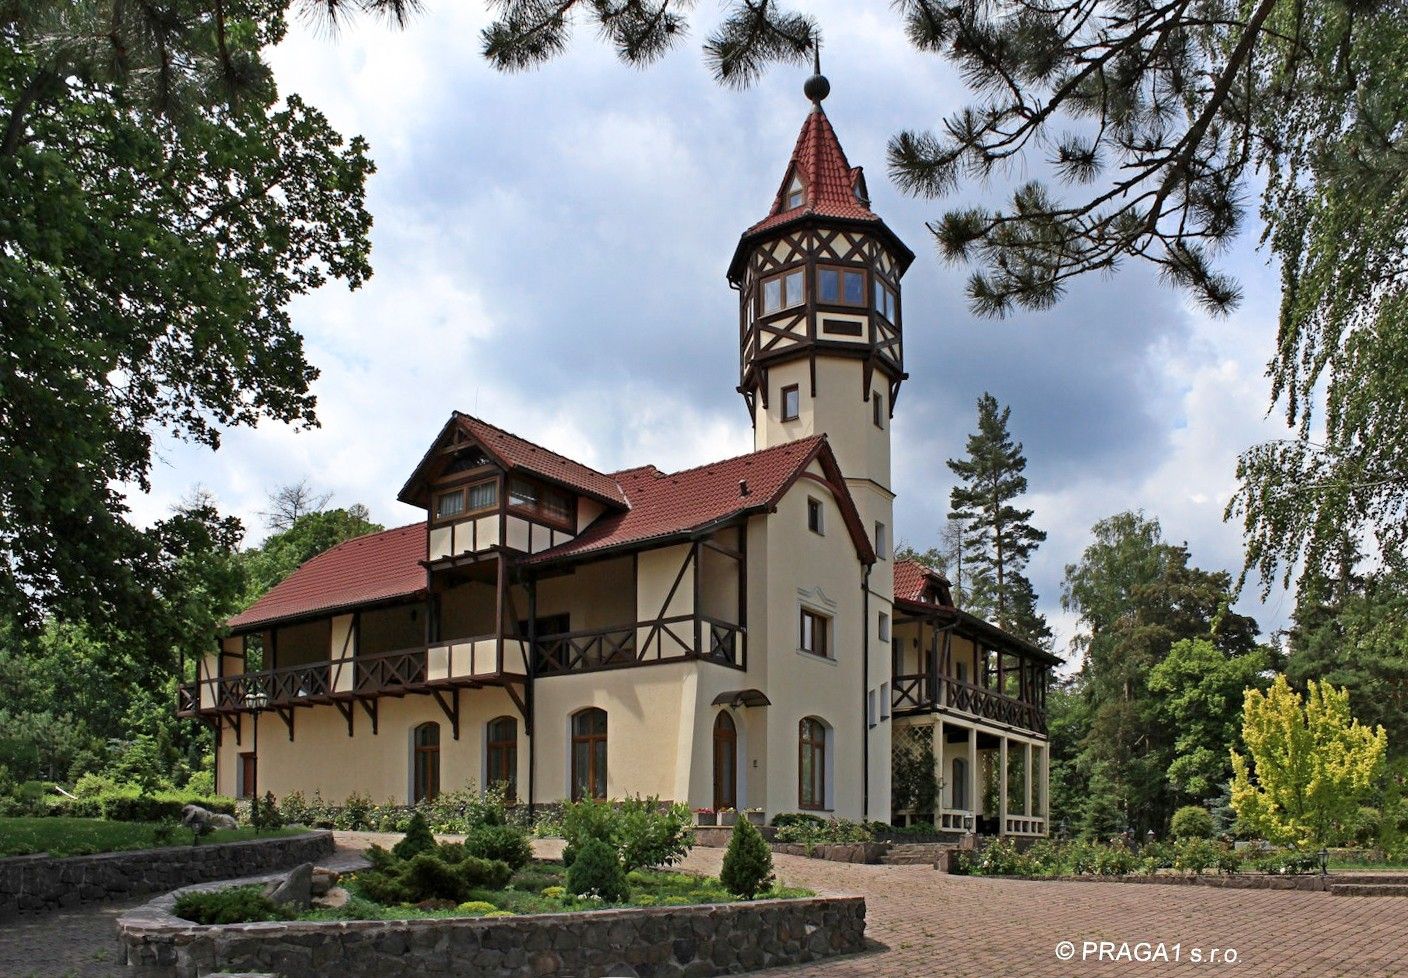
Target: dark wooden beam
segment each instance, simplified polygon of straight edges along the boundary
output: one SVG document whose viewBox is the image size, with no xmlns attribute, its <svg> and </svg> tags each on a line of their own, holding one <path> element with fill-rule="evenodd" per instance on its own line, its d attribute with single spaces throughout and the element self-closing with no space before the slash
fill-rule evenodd
<svg viewBox="0 0 1408 978">
<path fill-rule="evenodd" d="M 378 719 L 379 711 L 378 700 L 375 698 L 363 698 L 358 700 L 361 704 L 367 715 L 372 725 L 372 733 L 374 737 L 378 734 Z"/>
<path fill-rule="evenodd" d="M 354 722 L 355 712 L 352 703 L 340 700 L 333 700 L 334 704 L 343 717 L 347 726 L 347 734 L 349 738 L 354 736 Z"/>
<path fill-rule="evenodd" d="M 448 701 L 440 689 L 432 688 L 431 693 L 434 699 L 451 724 L 453 740 L 460 740 L 460 690 L 458 686 L 449 691 L 449 697 Z"/>
</svg>

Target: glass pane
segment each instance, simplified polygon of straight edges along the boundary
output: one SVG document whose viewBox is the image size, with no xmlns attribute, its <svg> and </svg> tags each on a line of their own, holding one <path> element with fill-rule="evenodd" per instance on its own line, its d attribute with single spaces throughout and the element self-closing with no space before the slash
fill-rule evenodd
<svg viewBox="0 0 1408 978">
<path fill-rule="evenodd" d="M 469 510 L 479 510 L 493 507 L 497 502 L 497 482 L 489 482 L 469 487 Z"/>
<path fill-rule="evenodd" d="M 784 418 L 790 419 L 798 417 L 799 413 L 800 395 L 799 390 L 795 388 L 791 388 L 784 392 L 784 401 L 783 410 Z"/>
<path fill-rule="evenodd" d="M 510 481 L 509 494 L 509 504 L 514 505 L 536 505 L 538 498 L 537 488 L 524 480 L 515 479 Z"/>
<path fill-rule="evenodd" d="M 593 792 L 595 798 L 606 798 L 607 746 L 605 739 L 594 741 L 595 759 L 593 774 Z"/>
<path fill-rule="evenodd" d="M 844 300 L 847 305 L 863 305 L 865 300 L 863 290 L 864 278 L 862 273 L 849 271 L 844 273 L 844 285 L 845 289 Z"/>
<path fill-rule="evenodd" d="M 799 801 L 803 805 L 811 805 L 815 804 L 813 788 L 813 771 L 812 767 L 813 755 L 809 746 L 804 742 L 800 755 L 801 768 L 800 779 L 801 796 Z"/>
<path fill-rule="evenodd" d="M 464 508 L 464 496 L 459 490 L 441 495 L 437 498 L 436 511 L 437 518 L 447 518 L 462 512 Z"/>
<path fill-rule="evenodd" d="M 573 795 L 579 798 L 583 795 L 589 793 L 590 786 L 588 782 L 589 770 L 589 744 L 585 742 L 578 742 L 573 745 L 572 781 Z"/>
<path fill-rule="evenodd" d="M 877 278 L 873 284 L 873 288 L 874 306 L 876 310 L 883 313 L 884 309 L 884 287 Z"/>
<path fill-rule="evenodd" d="M 782 308 L 782 283 L 780 279 L 775 278 L 764 282 L 763 287 L 763 314 L 774 312 Z"/>
<path fill-rule="evenodd" d="M 840 297 L 840 276 L 838 271 L 830 269 L 819 270 L 818 287 L 819 300 L 823 302 L 832 303 L 838 302 Z"/>
<path fill-rule="evenodd" d="M 799 271 L 789 273 L 785 276 L 786 296 L 786 306 L 801 304 L 804 300 L 803 292 L 804 286 L 804 273 Z"/>
</svg>

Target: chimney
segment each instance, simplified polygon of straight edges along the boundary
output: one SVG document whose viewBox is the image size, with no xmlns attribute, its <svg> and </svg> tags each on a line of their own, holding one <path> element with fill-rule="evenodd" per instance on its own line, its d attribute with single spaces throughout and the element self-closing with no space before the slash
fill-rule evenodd
<svg viewBox="0 0 1408 978">
<path fill-rule="evenodd" d="M 739 482 L 739 493 L 740 497 L 745 497 L 749 495 L 749 488 L 746 479 L 741 479 Z"/>
</svg>

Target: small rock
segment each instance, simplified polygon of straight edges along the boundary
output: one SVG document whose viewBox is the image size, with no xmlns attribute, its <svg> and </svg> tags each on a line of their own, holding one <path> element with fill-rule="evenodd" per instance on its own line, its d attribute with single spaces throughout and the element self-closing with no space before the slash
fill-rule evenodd
<svg viewBox="0 0 1408 978">
<path fill-rule="evenodd" d="M 311 876 L 311 892 L 313 896 L 323 896 L 332 890 L 337 884 L 341 875 L 335 870 L 321 867 L 313 868 Z"/>
<path fill-rule="evenodd" d="M 312 863 L 304 863 L 291 870 L 287 877 L 268 896 L 274 903 L 290 904 L 305 908 L 309 906 L 311 901 L 311 879 L 313 868 Z"/>
<path fill-rule="evenodd" d="M 343 907 L 351 897 L 349 891 L 341 887 L 332 887 L 323 894 L 313 898 L 311 902 L 313 906 L 328 909 L 337 909 Z"/>
</svg>

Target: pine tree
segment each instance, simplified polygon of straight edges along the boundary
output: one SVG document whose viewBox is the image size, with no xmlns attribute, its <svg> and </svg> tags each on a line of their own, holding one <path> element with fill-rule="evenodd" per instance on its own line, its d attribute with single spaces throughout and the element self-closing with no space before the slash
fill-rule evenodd
<svg viewBox="0 0 1408 978">
<path fill-rule="evenodd" d="M 1008 430 L 1010 408 L 1003 408 L 991 394 L 984 393 L 978 402 L 978 430 L 967 439 L 967 459 L 948 459 L 948 467 L 963 481 L 952 490 L 950 515 L 963 526 L 961 551 L 966 579 L 966 610 L 993 620 L 998 626 L 1022 638 L 1039 643 L 1050 640 L 1050 631 L 1044 619 L 1036 610 L 1036 594 L 1021 572 L 1036 547 L 1047 535 L 1031 525 L 1032 509 L 1018 509 L 1012 502 L 1025 493 L 1028 483 L 1023 473 L 1026 463 L 1021 443 L 1014 443 Z"/>
</svg>

